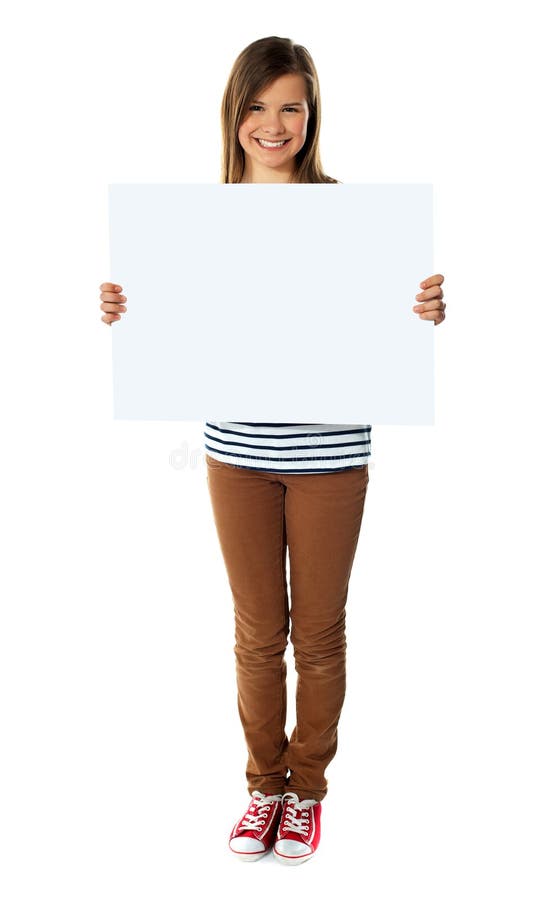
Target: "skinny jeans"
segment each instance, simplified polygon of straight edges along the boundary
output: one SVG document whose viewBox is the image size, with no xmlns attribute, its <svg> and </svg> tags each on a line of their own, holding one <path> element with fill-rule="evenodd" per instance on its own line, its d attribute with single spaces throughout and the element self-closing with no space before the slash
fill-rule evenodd
<svg viewBox="0 0 543 900">
<path fill-rule="evenodd" d="M 367 465 L 326 473 L 281 474 L 246 468 L 213 459 L 206 453 L 207 481 L 215 524 L 231 590 L 234 610 L 235 654 L 238 709 L 248 751 L 246 774 L 248 793 L 258 790 L 269 795 L 293 790 L 301 799 L 324 799 L 329 786 L 324 773 L 337 751 L 339 719 L 346 691 L 346 605 L 349 581 L 358 541 L 369 477 Z M 285 651 L 290 633 L 296 672 L 296 725 L 289 739 L 285 732 L 287 701 Z M 289 555 L 290 606 L 286 567 L 287 546 Z"/>
</svg>

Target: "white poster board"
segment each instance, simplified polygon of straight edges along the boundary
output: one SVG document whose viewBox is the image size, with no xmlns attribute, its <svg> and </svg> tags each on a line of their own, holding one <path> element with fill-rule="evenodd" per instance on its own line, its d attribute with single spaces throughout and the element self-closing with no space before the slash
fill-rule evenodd
<svg viewBox="0 0 543 900">
<path fill-rule="evenodd" d="M 431 184 L 109 184 L 111 281 L 122 284 L 128 310 L 112 326 L 114 401 L 115 419 L 349 423 L 428 425 L 434 423 L 434 382 L 433 321 L 420 319 L 412 309 L 422 280 L 433 273 L 432 221 L 433 195 Z"/>
</svg>

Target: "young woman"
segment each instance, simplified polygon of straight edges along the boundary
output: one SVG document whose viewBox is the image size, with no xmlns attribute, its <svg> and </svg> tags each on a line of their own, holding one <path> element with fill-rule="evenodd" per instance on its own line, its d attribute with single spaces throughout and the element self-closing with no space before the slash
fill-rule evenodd
<svg viewBox="0 0 543 900">
<path fill-rule="evenodd" d="M 367 491 L 371 425 L 205 422 L 205 439 L 208 485 L 216 527 L 232 593 L 235 618 L 235 653 L 239 713 L 248 749 L 247 784 L 252 800 L 229 834 L 229 847 L 240 860 L 255 861 L 272 849 L 278 861 L 297 865 L 312 857 L 320 842 L 321 803 L 327 792 L 326 768 L 336 753 L 338 724 L 346 687 L 346 600 Z M 290 40 L 273 36 L 255 41 L 243 50 L 233 65 L 222 100 L 222 183 L 339 183 L 322 172 L 319 149 L 321 105 L 317 72 L 308 50 Z M 437 325 L 445 319 L 441 274 L 424 279 L 413 312 Z M 297 674 L 296 726 L 289 740 L 286 734 L 286 665 L 284 657 L 290 627 Z M 121 285 L 101 284 L 102 321 L 110 324 L 126 311 Z M 290 565 L 290 610 L 285 570 L 287 545 Z M 280 284 L 280 269 L 273 270 Z"/>
</svg>

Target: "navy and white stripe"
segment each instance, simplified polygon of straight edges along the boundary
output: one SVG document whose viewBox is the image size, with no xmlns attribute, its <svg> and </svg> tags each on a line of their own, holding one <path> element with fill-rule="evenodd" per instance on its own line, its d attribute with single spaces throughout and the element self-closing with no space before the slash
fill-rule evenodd
<svg viewBox="0 0 543 900">
<path fill-rule="evenodd" d="M 204 444 L 207 454 L 214 459 L 240 467 L 270 472 L 293 474 L 332 472 L 365 465 L 371 455 L 371 425 L 349 425 L 278 423 L 238 423 L 205 421 Z"/>
</svg>

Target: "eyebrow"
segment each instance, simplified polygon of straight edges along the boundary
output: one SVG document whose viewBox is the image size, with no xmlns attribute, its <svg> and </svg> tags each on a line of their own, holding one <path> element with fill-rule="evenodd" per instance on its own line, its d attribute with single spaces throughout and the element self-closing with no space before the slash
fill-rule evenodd
<svg viewBox="0 0 543 900">
<path fill-rule="evenodd" d="M 302 102 L 298 101 L 288 101 L 282 104 L 283 105 L 298 106 L 302 106 L 303 104 Z M 258 100 L 252 100 L 251 103 L 256 103 L 262 105 L 268 105 L 263 102 L 264 101 Z"/>
</svg>

